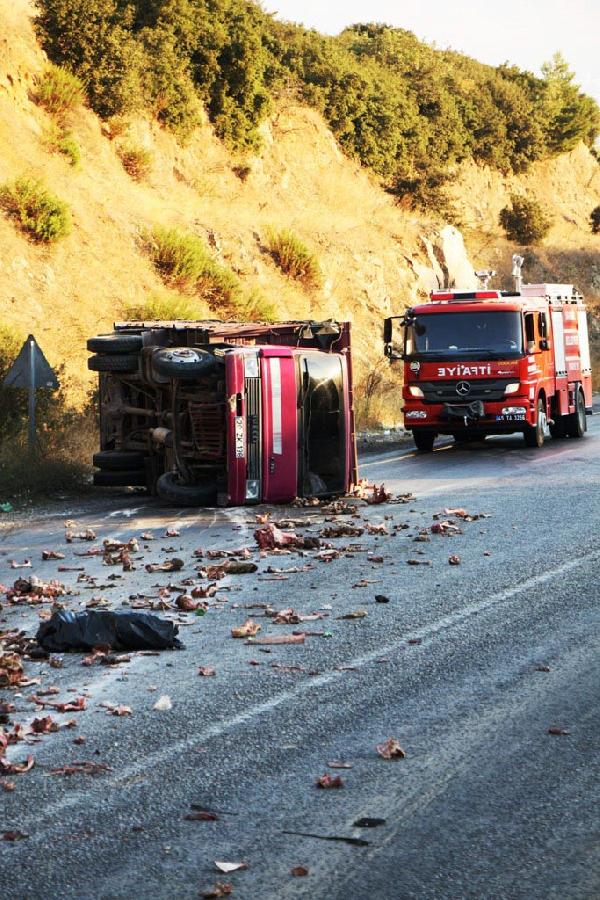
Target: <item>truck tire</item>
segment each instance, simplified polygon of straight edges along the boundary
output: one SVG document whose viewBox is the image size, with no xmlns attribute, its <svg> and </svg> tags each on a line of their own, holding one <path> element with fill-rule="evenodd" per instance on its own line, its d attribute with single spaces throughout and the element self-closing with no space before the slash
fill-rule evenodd
<svg viewBox="0 0 600 900">
<path fill-rule="evenodd" d="M 99 469 L 111 471 L 124 471 L 139 470 L 143 468 L 145 459 L 144 454 L 138 451 L 126 451 L 107 450 L 98 452 L 93 455 L 93 465 Z"/>
<path fill-rule="evenodd" d="M 217 491 L 216 484 L 212 483 L 197 484 L 191 485 L 180 482 L 176 473 L 172 472 L 165 472 L 158 479 L 156 486 L 156 492 L 161 499 L 175 506 L 189 506 L 193 507 L 204 506 L 215 506 L 217 499 Z"/>
<path fill-rule="evenodd" d="M 587 430 L 587 425 L 585 407 L 585 401 L 582 390 L 578 389 L 577 393 L 575 413 L 570 414 L 567 418 L 567 424 L 566 431 L 569 436 L 576 438 L 582 438 Z"/>
<path fill-rule="evenodd" d="M 125 333 L 110 333 L 112 334 L 99 335 L 87 340 L 87 349 L 93 353 L 116 354 L 137 352 L 142 348 L 143 342 L 141 335 Z"/>
<path fill-rule="evenodd" d="M 438 435 L 436 433 L 428 431 L 423 431 L 415 429 L 412 433 L 415 445 L 418 451 L 422 453 L 427 453 L 432 452 L 435 439 Z"/>
<path fill-rule="evenodd" d="M 537 405 L 536 426 L 527 425 L 524 434 L 525 443 L 528 447 L 539 448 L 543 446 L 545 438 L 545 427 L 546 417 L 544 405 L 544 401 L 539 397 Z"/>
<path fill-rule="evenodd" d="M 137 354 L 98 354 L 93 356 L 88 359 L 88 367 L 91 371 L 115 373 L 134 373 L 138 371 L 138 359 Z"/>
<path fill-rule="evenodd" d="M 93 478 L 93 482 L 95 486 L 138 486 L 147 487 L 147 478 L 145 469 L 137 469 L 126 471 L 99 471 L 94 473 Z"/>
<path fill-rule="evenodd" d="M 215 373 L 224 365 L 224 361 L 205 350 L 193 348 L 182 347 L 178 348 L 156 350 L 152 357 L 152 365 L 156 373 L 163 376 L 190 379 Z"/>
</svg>

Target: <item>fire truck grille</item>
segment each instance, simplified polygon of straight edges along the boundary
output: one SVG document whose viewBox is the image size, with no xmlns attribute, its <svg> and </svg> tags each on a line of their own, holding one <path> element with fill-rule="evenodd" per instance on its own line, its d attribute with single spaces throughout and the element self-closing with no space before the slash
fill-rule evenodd
<svg viewBox="0 0 600 900">
<path fill-rule="evenodd" d="M 223 458 L 225 454 L 225 405 L 221 403 L 209 403 L 189 402 L 189 412 L 192 428 L 193 439 L 196 451 L 201 458 L 214 460 Z"/>
<path fill-rule="evenodd" d="M 261 476 L 260 431 L 261 403 L 260 391 L 261 383 L 259 378 L 247 377 L 245 381 L 246 414 L 247 436 L 247 480 L 259 480 Z"/>
<path fill-rule="evenodd" d="M 424 403 L 470 402 L 475 400 L 488 401 L 498 401 L 504 399 L 506 386 L 515 381 L 515 378 L 494 380 L 490 379 L 482 379 L 472 380 L 467 378 L 453 381 L 419 382 L 419 386 L 424 393 Z M 466 393 L 457 391 L 458 384 L 462 386 L 468 383 L 470 390 Z"/>
</svg>

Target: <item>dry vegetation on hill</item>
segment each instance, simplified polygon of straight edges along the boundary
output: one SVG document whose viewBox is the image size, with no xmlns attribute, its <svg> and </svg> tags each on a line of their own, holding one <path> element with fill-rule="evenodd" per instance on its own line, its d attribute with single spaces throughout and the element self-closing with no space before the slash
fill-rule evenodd
<svg viewBox="0 0 600 900">
<path fill-rule="evenodd" d="M 471 258 L 466 255 L 459 231 L 435 219 L 400 208 L 376 176 L 345 156 L 318 111 L 293 102 L 278 107 L 260 127 L 262 149 L 255 155 L 236 156 L 217 139 L 206 117 L 183 146 L 172 133 L 142 115 L 103 122 L 83 104 L 64 114 L 62 126 L 76 143 L 81 161 L 75 167 L 64 153 L 49 150 L 47 137 L 55 118 L 31 98 L 47 63 L 34 35 L 29 0 L 14 0 L 0 9 L 0 185 L 23 176 L 43 181 L 48 190 L 68 205 L 72 219 L 72 232 L 55 244 L 32 243 L 6 215 L 0 215 L 0 322 L 22 336 L 34 332 L 52 364 L 65 363 L 72 400 L 82 402 L 91 380 L 85 366 L 87 336 L 106 329 L 132 308 L 195 309 L 198 316 L 224 313 L 218 298 L 194 284 L 165 282 L 151 260 L 143 237 L 157 227 L 176 229 L 198 239 L 216 266 L 231 273 L 240 291 L 225 309 L 228 314 L 351 318 L 354 322 L 359 378 L 364 379 L 380 362 L 382 316 L 400 310 L 446 279 L 473 283 L 472 266 L 493 265 L 503 276 L 512 250 L 497 224 L 498 212 L 512 191 L 527 189 L 549 208 L 554 223 L 546 242 L 532 254 L 528 277 L 572 280 L 596 298 L 600 297 L 599 237 L 590 233 L 589 214 L 600 202 L 600 166 L 583 144 L 564 156 L 535 163 L 527 174 L 506 176 L 473 162 L 462 162 L 450 189 Z M 288 231 L 318 262 L 319 277 L 307 282 L 285 274 L 269 251 L 267 235 Z M 369 419 L 398 421 L 397 393 L 385 390 L 389 369 L 382 369 L 384 403 L 371 402 Z"/>
</svg>

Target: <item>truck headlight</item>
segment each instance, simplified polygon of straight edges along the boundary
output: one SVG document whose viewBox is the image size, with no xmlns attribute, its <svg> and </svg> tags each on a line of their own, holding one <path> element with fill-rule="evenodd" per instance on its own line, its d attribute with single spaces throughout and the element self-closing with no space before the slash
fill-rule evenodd
<svg viewBox="0 0 600 900">
<path fill-rule="evenodd" d="M 253 501 L 258 501 L 260 498 L 260 480 L 247 480 L 246 485 L 246 491 L 245 496 L 246 500 Z"/>
<path fill-rule="evenodd" d="M 513 406 L 507 407 L 502 408 L 502 415 L 525 415 L 527 411 L 525 407 L 519 406 Z"/>
<path fill-rule="evenodd" d="M 408 389 L 409 394 L 413 397 L 418 398 L 423 398 L 424 394 L 421 388 L 412 384 Z"/>
<path fill-rule="evenodd" d="M 511 383 L 506 386 L 505 391 L 505 395 L 509 395 L 517 393 L 520 387 L 520 382 Z"/>
</svg>

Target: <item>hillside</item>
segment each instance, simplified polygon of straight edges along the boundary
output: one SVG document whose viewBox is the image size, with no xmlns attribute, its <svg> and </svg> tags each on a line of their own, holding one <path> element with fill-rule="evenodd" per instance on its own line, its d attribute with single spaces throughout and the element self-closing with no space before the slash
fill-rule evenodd
<svg viewBox="0 0 600 900">
<path fill-rule="evenodd" d="M 68 126 L 81 150 L 81 165 L 74 169 L 63 155 L 48 151 L 49 115 L 29 97 L 46 61 L 31 27 L 32 6 L 25 0 L 16 0 L 0 10 L 0 184 L 26 174 L 42 181 L 73 210 L 73 231 L 67 238 L 49 247 L 32 243 L 0 214 L 0 321 L 23 335 L 33 331 L 54 366 L 64 361 L 76 400 L 90 382 L 85 366 L 85 337 L 108 328 L 134 303 L 165 289 L 141 244 L 140 232 L 156 224 L 176 226 L 203 238 L 217 259 L 235 272 L 245 288 L 274 302 L 278 317 L 332 316 L 353 318 L 360 379 L 381 363 L 380 333 L 382 316 L 397 311 L 446 281 L 473 284 L 473 268 L 490 264 L 504 274 L 513 249 L 497 229 L 497 212 L 515 185 L 523 185 L 551 208 L 556 222 L 527 276 L 572 279 L 598 299 L 600 295 L 598 240 L 589 233 L 588 214 L 600 201 L 600 166 L 582 143 L 568 154 L 534 163 L 527 174 L 507 176 L 468 159 L 461 163 L 451 187 L 471 258 L 466 254 L 460 230 L 399 206 L 375 175 L 344 155 L 320 113 L 295 101 L 281 102 L 260 126 L 261 150 L 242 159 L 217 139 L 206 115 L 183 147 L 173 134 L 141 114 L 108 125 L 82 105 L 69 115 Z M 288 227 L 314 251 L 322 271 L 322 286 L 308 288 L 282 274 L 264 248 L 267 229 Z M 150 173 L 138 183 L 126 173 L 117 151 L 127 144 L 146 149 L 150 155 Z M 198 315 L 218 315 L 220 310 L 195 299 Z M 396 419 L 397 405 L 388 403 L 385 418 Z"/>
</svg>

